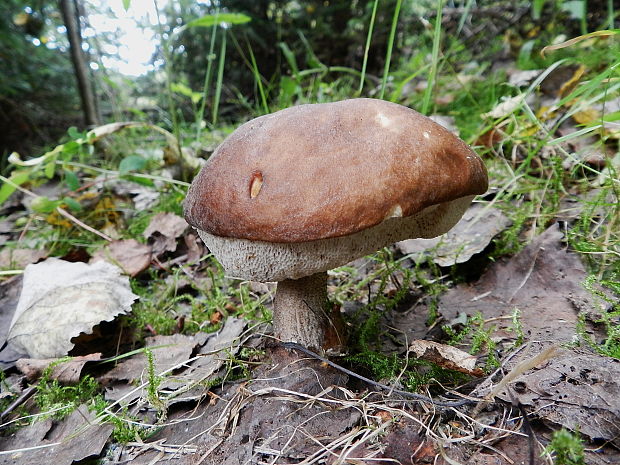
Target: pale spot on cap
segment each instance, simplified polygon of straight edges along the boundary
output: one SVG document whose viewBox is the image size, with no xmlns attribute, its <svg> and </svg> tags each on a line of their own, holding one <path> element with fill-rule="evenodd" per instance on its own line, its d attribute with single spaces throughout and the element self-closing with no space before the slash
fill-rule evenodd
<svg viewBox="0 0 620 465">
<path fill-rule="evenodd" d="M 388 127 L 391 123 L 391 119 L 382 113 L 378 113 L 376 117 L 379 123 L 382 127 Z"/>
</svg>

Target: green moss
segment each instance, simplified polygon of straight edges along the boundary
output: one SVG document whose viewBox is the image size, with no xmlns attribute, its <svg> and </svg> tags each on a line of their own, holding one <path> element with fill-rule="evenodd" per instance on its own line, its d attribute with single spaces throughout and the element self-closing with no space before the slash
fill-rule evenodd
<svg viewBox="0 0 620 465">
<path fill-rule="evenodd" d="M 545 453 L 551 454 L 555 465 L 585 465 L 584 446 L 582 441 L 578 433 L 573 433 L 563 428 L 562 429 L 553 433 L 551 441 L 545 449 Z"/>
</svg>

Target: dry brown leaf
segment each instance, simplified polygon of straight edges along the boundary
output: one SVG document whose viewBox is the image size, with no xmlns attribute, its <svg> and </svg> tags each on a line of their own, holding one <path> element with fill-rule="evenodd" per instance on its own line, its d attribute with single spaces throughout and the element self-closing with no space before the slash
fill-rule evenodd
<svg viewBox="0 0 620 465">
<path fill-rule="evenodd" d="M 6 342 L 11 322 L 18 302 L 23 280 L 21 275 L 17 275 L 5 281 L 0 282 L 0 346 L 3 350 L 0 350 L 0 369 L 5 370 L 13 366 L 16 360 L 25 356 L 24 352 L 18 350 L 10 344 Z"/>
<path fill-rule="evenodd" d="M 157 374 L 182 363 L 190 358 L 196 347 L 204 343 L 207 336 L 204 332 L 196 335 L 186 335 L 178 334 L 167 336 L 156 336 L 145 338 L 145 346 L 152 351 L 154 359 L 154 368 Z M 143 376 L 147 367 L 147 358 L 144 352 L 129 358 L 121 362 L 115 367 L 104 375 L 99 379 L 103 384 L 108 385 L 120 381 L 126 381 L 133 383 L 141 379 Z"/>
<path fill-rule="evenodd" d="M 101 353 L 97 353 L 84 356 L 74 357 L 56 364 L 49 375 L 49 379 L 56 380 L 62 384 L 67 385 L 77 384 L 80 380 L 81 373 L 86 363 L 101 360 Z M 38 379 L 45 370 L 52 364 L 59 361 L 56 359 L 19 359 L 16 363 L 17 369 L 27 377 L 31 381 Z"/>
<path fill-rule="evenodd" d="M 397 246 L 402 253 L 413 255 L 414 260 L 418 261 L 426 256 L 431 256 L 436 264 L 445 267 L 468 261 L 473 255 L 482 251 L 498 233 L 510 225 L 511 221 L 504 213 L 497 209 L 483 204 L 474 203 L 465 213 L 459 222 L 447 233 L 434 239 L 411 239 L 399 242 Z"/>
<path fill-rule="evenodd" d="M 571 430 L 577 430 L 593 439 L 609 441 L 617 447 L 620 445 L 620 360 L 592 353 L 566 349 L 538 369 L 531 370 L 515 378 L 498 396 L 508 402 L 518 402 L 532 409 L 538 417 Z M 518 364 L 540 348 L 535 344 L 530 351 L 525 351 L 512 361 L 508 368 Z"/>
<path fill-rule="evenodd" d="M 130 311 L 132 303 L 138 297 L 131 292 L 128 278 L 120 276 L 120 269 L 106 262 L 100 262 L 92 265 L 68 262 L 51 257 L 44 262 L 26 267 L 24 274 L 22 292 L 11 325 L 7 339 L 17 349 L 26 352 L 30 358 L 42 359 L 47 358 L 58 358 L 66 355 L 75 346 L 71 339 L 82 333 L 90 333 L 93 327 L 103 321 L 110 321 L 119 315 Z"/>
<path fill-rule="evenodd" d="M 149 241 L 152 245 L 153 254 L 157 256 L 167 251 L 174 252 L 177 247 L 177 238 L 181 236 L 189 226 L 184 219 L 172 213 L 162 212 L 153 216 L 150 223 L 143 234 Z"/>
<path fill-rule="evenodd" d="M 479 368 L 474 367 L 478 358 L 455 347 L 431 341 L 421 340 L 417 340 L 412 342 L 409 348 L 419 359 L 433 363 L 447 369 L 456 371 L 474 376 L 483 376 L 484 372 Z"/>
<path fill-rule="evenodd" d="M 184 241 L 187 248 L 187 263 L 196 263 L 205 253 L 205 247 L 201 241 L 195 233 L 189 233 L 184 236 Z"/>
<path fill-rule="evenodd" d="M 0 267 L 5 268 L 9 268 L 24 269 L 28 264 L 36 263 L 47 256 L 47 251 L 43 250 L 25 249 L 18 249 L 4 248 L 0 253 Z"/>
<path fill-rule="evenodd" d="M 121 267 L 125 273 L 133 277 L 148 268 L 151 262 L 151 246 L 140 243 L 133 239 L 113 241 L 104 248 L 97 251 L 93 256 L 91 263 L 95 263 L 98 261 L 104 260 Z"/>
<path fill-rule="evenodd" d="M 507 261 L 494 263 L 473 285 L 461 284 L 450 290 L 440 299 L 439 310 L 446 320 L 453 320 L 460 312 L 472 316 L 480 311 L 485 319 L 493 319 L 493 324 L 496 328 L 496 335 L 513 340 L 516 336 L 513 326 L 512 316 L 518 309 L 524 333 L 529 337 L 536 340 L 571 341 L 574 336 L 579 311 L 584 307 L 594 309 L 598 308 L 593 298 L 581 285 L 587 275 L 584 267 L 577 255 L 568 251 L 562 242 L 563 234 L 556 223 L 534 240 L 521 252 Z"/>
<path fill-rule="evenodd" d="M 11 435 L 0 438 L 0 465 L 28 465 L 41 464 L 70 465 L 74 463 L 81 463 L 85 458 L 100 455 L 114 428 L 111 424 L 101 424 L 96 421 L 95 414 L 89 410 L 86 405 L 82 405 L 67 418 L 59 423 L 48 420 L 39 421 L 19 429 Z"/>
</svg>

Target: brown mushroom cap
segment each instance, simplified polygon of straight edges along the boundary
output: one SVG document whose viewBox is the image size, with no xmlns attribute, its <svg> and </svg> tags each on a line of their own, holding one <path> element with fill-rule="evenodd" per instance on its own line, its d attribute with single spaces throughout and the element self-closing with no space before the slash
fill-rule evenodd
<svg viewBox="0 0 620 465">
<path fill-rule="evenodd" d="M 419 113 L 400 105 L 373 99 L 353 99 L 334 103 L 301 105 L 257 118 L 242 125 L 220 145 L 193 181 L 185 203 L 185 217 L 190 224 L 212 236 L 275 243 L 299 243 L 347 236 L 378 225 L 388 218 L 412 216 L 431 206 L 485 192 L 487 188 L 487 174 L 481 159 L 463 142 L 447 130 Z"/>
<path fill-rule="evenodd" d="M 277 281 L 297 279 L 334 268 L 392 243 L 408 238 L 437 236 L 449 230 L 460 218 L 474 197 L 487 190 L 487 174 L 481 159 L 464 143 L 444 128 L 416 112 L 400 105 L 374 99 L 354 99 L 335 103 L 298 106 L 257 118 L 241 126 L 220 145 L 193 182 L 185 201 L 185 217 L 198 231 L 205 243 L 231 276 L 258 281 Z"/>
</svg>

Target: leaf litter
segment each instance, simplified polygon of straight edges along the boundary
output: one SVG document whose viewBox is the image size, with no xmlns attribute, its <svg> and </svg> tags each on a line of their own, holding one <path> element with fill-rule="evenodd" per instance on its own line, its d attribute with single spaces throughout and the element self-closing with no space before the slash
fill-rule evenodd
<svg viewBox="0 0 620 465">
<path fill-rule="evenodd" d="M 494 336 L 513 341 L 517 336 L 514 330 L 512 316 L 518 311 L 523 331 L 529 340 L 574 341 L 580 305 L 597 308 L 597 302 L 581 284 L 588 275 L 577 255 L 567 250 L 567 246 L 562 242 L 563 234 L 557 222 L 535 239 L 517 255 L 507 261 L 494 263 L 475 284 L 460 284 L 444 294 L 439 300 L 439 311 L 446 321 L 451 321 L 463 313 L 471 317 L 479 313 L 495 324 Z"/>
<path fill-rule="evenodd" d="M 507 402 L 517 402 L 536 412 L 537 417 L 554 424 L 588 436 L 592 440 L 603 440 L 620 448 L 620 386 L 617 382 L 620 378 L 620 360 L 577 349 L 561 349 L 558 354 L 536 369 L 529 370 L 517 377 L 498 393 L 498 397 Z M 505 368 L 509 369 L 523 359 L 544 348 L 545 344 L 532 344 L 507 364 Z"/>
<path fill-rule="evenodd" d="M 95 353 L 84 356 L 73 357 L 67 360 L 59 359 L 19 359 L 16 363 L 17 368 L 28 380 L 33 381 L 39 378 L 48 367 L 53 366 L 49 376 L 49 380 L 55 380 L 64 385 L 72 385 L 77 384 L 80 380 L 84 366 L 90 362 L 96 362 L 101 360 L 101 353 Z"/>
<path fill-rule="evenodd" d="M 165 374 L 158 386 L 163 397 L 174 403 L 180 400 L 174 398 L 183 395 L 182 400 L 193 400 L 204 395 L 204 387 L 194 390 L 196 386 L 210 379 L 225 364 L 226 354 L 234 355 L 239 349 L 240 337 L 247 323 L 244 319 L 231 318 L 227 319 L 220 331 L 211 334 L 203 333 L 188 335 L 177 334 L 169 336 L 157 336 L 146 338 L 144 346 L 153 352 L 154 371 L 158 376 Z M 148 362 L 147 357 L 143 352 L 121 362 L 98 379 L 106 388 L 106 400 L 118 401 L 125 405 L 129 404 L 137 399 L 146 397 L 146 388 L 144 384 Z M 136 390 L 136 385 L 141 383 L 142 387 Z"/>
<path fill-rule="evenodd" d="M 112 424 L 100 424 L 93 413 L 83 404 L 64 420 L 56 421 L 49 419 L 36 422 L 31 425 L 21 428 L 11 435 L 0 438 L 0 465 L 26 465 L 52 463 L 56 465 L 70 465 L 90 457 L 96 457 L 100 455 L 112 432 L 113 428 Z"/>
</svg>

